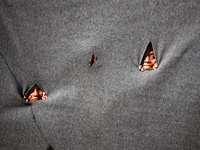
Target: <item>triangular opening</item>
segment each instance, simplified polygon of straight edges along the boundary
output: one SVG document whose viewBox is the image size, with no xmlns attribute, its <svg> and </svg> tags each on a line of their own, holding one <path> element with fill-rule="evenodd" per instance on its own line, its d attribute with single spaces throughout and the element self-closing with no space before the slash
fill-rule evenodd
<svg viewBox="0 0 200 150">
<path fill-rule="evenodd" d="M 143 71 L 148 70 L 154 69 L 153 70 L 157 69 L 158 66 L 157 65 L 155 55 L 153 49 L 152 44 L 150 41 L 149 44 L 147 46 L 146 50 L 144 54 L 141 62 L 139 68 L 139 70 L 143 72 Z"/>
<path fill-rule="evenodd" d="M 25 100 L 28 101 L 35 101 L 43 99 L 46 99 L 47 97 L 44 91 L 36 84 L 27 92 L 27 93 L 24 97 Z"/>
</svg>

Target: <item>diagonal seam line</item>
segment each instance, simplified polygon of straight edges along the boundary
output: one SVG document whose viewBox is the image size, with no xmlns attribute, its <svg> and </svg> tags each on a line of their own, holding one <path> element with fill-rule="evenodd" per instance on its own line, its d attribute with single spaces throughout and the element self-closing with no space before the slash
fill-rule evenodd
<svg viewBox="0 0 200 150">
<path fill-rule="evenodd" d="M 22 93 L 22 89 L 18 81 L 10 67 L 4 57 L 2 53 L 0 51 L 0 54 L 4 61 L 6 65 L 14 79 L 18 87 L 19 89 L 20 87 L 20 93 L 23 98 Z"/>
<path fill-rule="evenodd" d="M 39 131 L 48 145 L 50 147 L 47 149 L 52 149 L 53 150 L 52 146 L 51 145 L 45 137 L 45 136 L 41 129 L 37 123 L 36 118 L 33 111 L 32 104 L 31 106 L 31 112 L 33 116 L 34 123 L 35 123 Z"/>
</svg>

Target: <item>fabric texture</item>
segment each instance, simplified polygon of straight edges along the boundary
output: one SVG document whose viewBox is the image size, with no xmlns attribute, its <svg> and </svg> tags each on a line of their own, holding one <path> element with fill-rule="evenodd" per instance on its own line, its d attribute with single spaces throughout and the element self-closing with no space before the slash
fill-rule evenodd
<svg viewBox="0 0 200 150">
<path fill-rule="evenodd" d="M 60 150 L 192 150 L 200 150 L 200 43 L 200 0 L 194 0 L 109 0 L 53 0 L 49 1 L 43 0 L 0 0 L 0 121 L 0 150 L 45 150 L 49 149 Z M 159 69 L 142 72 L 138 70 L 139 64 L 150 41 L 152 44 Z M 39 101 L 26 103 L 22 96 L 36 83 L 46 92 L 48 99 Z M 90 66 L 92 54 L 98 59 Z"/>
</svg>

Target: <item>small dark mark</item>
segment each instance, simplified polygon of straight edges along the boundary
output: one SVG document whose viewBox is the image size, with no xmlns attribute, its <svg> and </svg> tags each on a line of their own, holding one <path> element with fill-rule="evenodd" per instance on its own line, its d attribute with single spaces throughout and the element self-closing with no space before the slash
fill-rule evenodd
<svg viewBox="0 0 200 150">
<path fill-rule="evenodd" d="M 49 144 L 47 150 L 53 150 L 52 146 Z"/>
</svg>

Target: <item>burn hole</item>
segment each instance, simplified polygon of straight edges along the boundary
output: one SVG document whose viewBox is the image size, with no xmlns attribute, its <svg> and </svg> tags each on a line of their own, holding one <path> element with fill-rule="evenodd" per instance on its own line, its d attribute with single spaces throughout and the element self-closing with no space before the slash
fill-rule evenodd
<svg viewBox="0 0 200 150">
<path fill-rule="evenodd" d="M 95 58 L 94 53 L 91 58 L 90 66 L 91 66 L 95 63 L 96 59 L 96 56 Z"/>
</svg>

